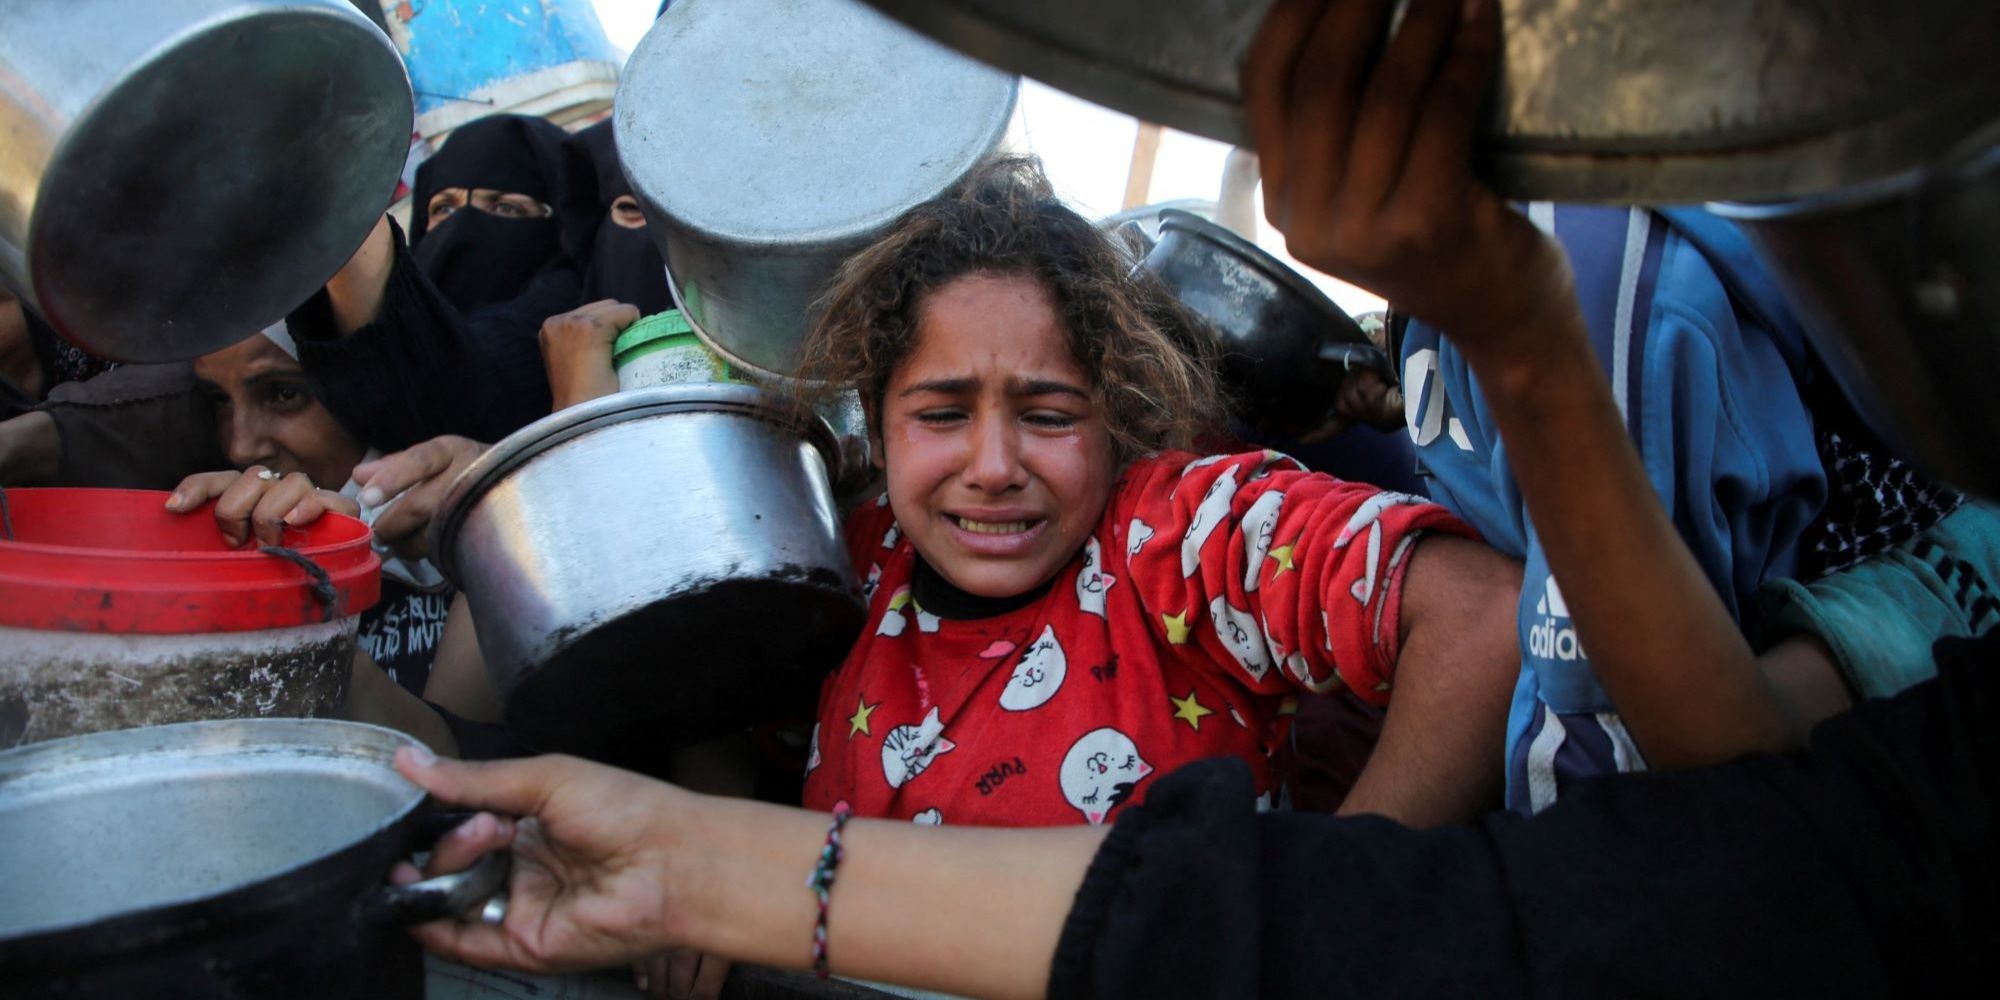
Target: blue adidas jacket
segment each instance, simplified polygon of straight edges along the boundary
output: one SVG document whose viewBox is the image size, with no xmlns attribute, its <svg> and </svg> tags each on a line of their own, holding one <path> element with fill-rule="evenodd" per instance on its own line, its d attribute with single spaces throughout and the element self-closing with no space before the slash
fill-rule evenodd
<svg viewBox="0 0 2000 1000">
<path fill-rule="evenodd" d="M 1803 331 L 1742 236 L 1727 222 L 1698 210 L 1665 211 L 1535 203 L 1526 212 L 1568 250 L 1590 336 L 1651 480 L 1673 523 L 1726 603 L 1739 617 L 1755 608 L 1754 593 L 1764 579 L 1791 574 L 1800 536 L 1824 501 L 1826 485 L 1799 386 L 1808 368 Z M 1404 341 L 1403 360 L 1408 425 L 1432 495 L 1477 528 L 1492 545 L 1526 562 L 1518 620 L 1524 662 L 1508 724 L 1507 797 L 1509 808 L 1532 813 L 1556 800 L 1567 781 L 1644 765 L 1594 676 L 1517 489 L 1496 429 L 1464 357 L 1434 329 L 1413 322 Z"/>
</svg>

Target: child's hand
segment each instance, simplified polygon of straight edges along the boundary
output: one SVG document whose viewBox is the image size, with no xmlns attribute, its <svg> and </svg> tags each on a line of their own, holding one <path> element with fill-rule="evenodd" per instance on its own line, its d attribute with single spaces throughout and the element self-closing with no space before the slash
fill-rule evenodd
<svg viewBox="0 0 2000 1000">
<path fill-rule="evenodd" d="M 1469 354 L 1504 352 L 1531 344 L 1543 309 L 1573 309 L 1567 264 L 1559 248 L 1472 174 L 1469 157 L 1478 108 L 1499 53 L 1497 0 L 1412 0 L 1396 35 L 1377 60 L 1371 55 L 1386 32 L 1395 0 L 1277 0 L 1246 56 L 1242 78 L 1248 121 L 1262 162 L 1266 216 L 1286 236 L 1289 253 L 1310 266 L 1362 286 L 1445 331 Z"/>
<path fill-rule="evenodd" d="M 336 492 L 315 487 L 304 473 L 296 472 L 281 476 L 257 465 L 240 472 L 218 472 L 190 475 L 176 487 L 166 504 L 168 511 L 185 514 L 214 499 L 214 516 L 221 531 L 232 546 L 240 546 L 253 537 L 263 545 L 282 545 L 284 529 L 303 527 L 329 511 L 355 516 L 359 513 L 356 503 Z"/>
</svg>

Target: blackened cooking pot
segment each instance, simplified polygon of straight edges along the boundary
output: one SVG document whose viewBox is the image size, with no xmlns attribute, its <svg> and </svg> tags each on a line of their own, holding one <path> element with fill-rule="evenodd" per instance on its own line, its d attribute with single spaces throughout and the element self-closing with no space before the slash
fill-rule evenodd
<svg viewBox="0 0 2000 1000">
<path fill-rule="evenodd" d="M 1159 212 L 1159 237 L 1140 265 L 1159 279 L 1188 308 L 1205 320 L 1221 354 L 1222 373 L 1233 393 L 1239 415 L 1261 430 L 1294 437 L 1320 427 L 1330 416 L 1344 378 L 1356 368 L 1375 370 L 1391 386 L 1397 382 L 1389 356 L 1371 343 L 1356 321 L 1311 283 L 1268 252 L 1219 225 L 1185 211 L 1166 209 Z"/>
<path fill-rule="evenodd" d="M 39 743 L 0 754 L 0 998 L 59 997 L 118 998 L 421 997 L 424 986 L 420 951 L 404 926 L 465 911 L 498 891 L 506 876 L 504 852 L 463 873 L 399 888 L 386 885 L 387 870 L 463 818 L 426 807 L 425 794 L 390 768 L 393 751 L 415 741 L 389 729 L 332 720 L 251 719 L 198 722 L 92 734 Z"/>
</svg>

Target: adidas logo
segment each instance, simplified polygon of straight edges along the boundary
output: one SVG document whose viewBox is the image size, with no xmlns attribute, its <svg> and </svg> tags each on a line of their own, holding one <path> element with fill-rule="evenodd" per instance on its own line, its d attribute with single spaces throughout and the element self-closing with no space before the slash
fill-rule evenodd
<svg viewBox="0 0 2000 1000">
<path fill-rule="evenodd" d="M 1545 579 L 1544 591 L 1536 605 L 1535 611 L 1540 620 L 1529 628 L 1528 650 L 1531 655 L 1545 659 L 1571 662 L 1588 658 L 1572 625 L 1566 603 L 1555 579 L 1551 576 Z"/>
</svg>

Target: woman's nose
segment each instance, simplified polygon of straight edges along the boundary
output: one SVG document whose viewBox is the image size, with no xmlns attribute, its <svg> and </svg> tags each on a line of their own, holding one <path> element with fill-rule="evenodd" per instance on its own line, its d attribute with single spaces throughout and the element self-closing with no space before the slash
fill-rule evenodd
<svg viewBox="0 0 2000 1000">
<path fill-rule="evenodd" d="M 267 460 L 270 450 L 267 446 L 267 437 L 258 422 L 250 416 L 239 413 L 230 420 L 226 450 L 231 463 L 239 469 Z"/>
</svg>

